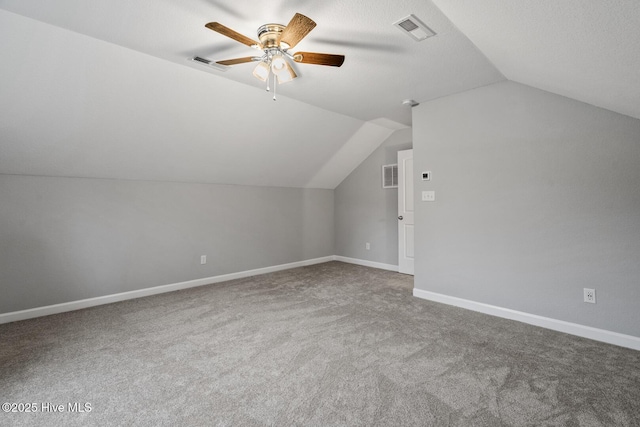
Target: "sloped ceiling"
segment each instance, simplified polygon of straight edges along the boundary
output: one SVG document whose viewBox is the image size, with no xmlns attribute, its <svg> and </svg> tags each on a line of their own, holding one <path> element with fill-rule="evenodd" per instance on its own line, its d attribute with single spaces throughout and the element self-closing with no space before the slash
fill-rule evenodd
<svg viewBox="0 0 640 427">
<path fill-rule="evenodd" d="M 229 2 L 220 0 L 95 0 L 0 0 L 0 75 L 0 173 L 333 188 L 393 131 L 411 125 L 411 111 L 400 103 L 408 97 L 422 102 L 502 81 L 506 78 L 640 118 L 640 93 L 638 47 L 640 20 L 637 0 L 613 0 L 606 2 L 563 1 L 457 0 L 374 0 L 332 1 L 290 0 Z M 254 39 L 257 27 L 270 21 L 286 24 L 296 11 L 311 17 L 319 24 L 298 46 L 300 50 L 345 54 L 347 59 L 341 68 L 295 64 L 298 79 L 278 87 L 279 100 L 274 103 L 261 82 L 251 76 L 252 64 L 236 65 L 224 73 L 188 60 L 196 55 L 216 60 L 254 55 L 255 51 L 203 27 L 207 22 L 218 21 Z M 391 24 L 412 12 L 438 34 L 418 44 Z"/>
<path fill-rule="evenodd" d="M 296 12 L 303 13 L 317 22 L 317 26 L 294 50 L 344 54 L 347 60 L 341 68 L 294 64 L 299 79 L 279 87 L 280 94 L 326 109 L 366 121 L 383 117 L 410 126 L 411 112 L 400 103 L 407 98 L 427 100 L 485 85 L 504 78 L 452 23 L 430 1 L 420 0 L 352 0 L 348 1 L 276 0 L 245 0 L 241 1 L 205 0 L 176 1 L 172 0 L 55 0 L 0 0 L 0 7 L 7 10 L 102 40 L 246 84 L 264 92 L 265 84 L 252 77 L 252 63 L 237 65 L 222 73 L 189 61 L 195 55 L 215 60 L 252 56 L 259 52 L 205 28 L 206 22 L 217 21 L 255 40 L 258 27 L 271 22 L 286 24 Z M 439 35 L 419 44 L 391 24 L 411 13 L 416 14 Z"/>
<path fill-rule="evenodd" d="M 435 0 L 433 1 L 508 79 L 640 119 L 640 0 L 608 0 L 604 1 L 574 0 L 482 0 Z"/>
<path fill-rule="evenodd" d="M 362 121 L 293 100 L 275 103 L 270 98 L 259 96 L 251 87 L 223 79 L 51 26 L 24 19 L 6 19 L 0 14 L 0 26 L 11 42 L 0 44 L 2 80 L 11 83 L 0 86 L 0 122 L 1 142 L 0 169 L 1 173 L 81 177 L 180 181 L 304 187 L 313 175 L 309 170 L 317 170 L 363 125 Z"/>
</svg>

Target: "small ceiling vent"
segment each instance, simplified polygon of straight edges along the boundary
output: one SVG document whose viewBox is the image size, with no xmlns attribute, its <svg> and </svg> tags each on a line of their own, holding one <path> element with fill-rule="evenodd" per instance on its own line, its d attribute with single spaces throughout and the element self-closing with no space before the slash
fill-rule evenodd
<svg viewBox="0 0 640 427">
<path fill-rule="evenodd" d="M 223 72 L 228 70 L 228 66 L 218 64 L 212 61 L 201 57 L 198 56 L 191 58 L 192 61 L 197 62 Z"/>
<path fill-rule="evenodd" d="M 417 41 L 421 41 L 433 36 L 435 36 L 436 33 L 419 20 L 415 15 L 412 14 L 398 21 L 393 24 L 397 27 L 404 33 L 408 35 L 412 38 Z"/>
</svg>

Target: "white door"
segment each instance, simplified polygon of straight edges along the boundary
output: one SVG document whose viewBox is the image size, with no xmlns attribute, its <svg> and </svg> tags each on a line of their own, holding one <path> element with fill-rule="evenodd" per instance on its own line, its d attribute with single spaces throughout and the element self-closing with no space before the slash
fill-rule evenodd
<svg viewBox="0 0 640 427">
<path fill-rule="evenodd" d="M 413 186 L 413 149 L 398 151 L 398 225 L 399 259 L 399 273 L 414 275 L 414 209 Z"/>
</svg>

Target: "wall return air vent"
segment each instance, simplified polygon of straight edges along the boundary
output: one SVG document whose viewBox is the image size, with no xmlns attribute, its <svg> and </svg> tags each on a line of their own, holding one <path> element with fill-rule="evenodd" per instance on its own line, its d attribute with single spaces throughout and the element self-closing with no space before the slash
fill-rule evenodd
<svg viewBox="0 0 640 427">
<path fill-rule="evenodd" d="M 382 187 L 386 189 L 389 188 L 398 188 L 398 168 L 397 164 L 392 164 L 388 165 L 382 165 Z"/>
<path fill-rule="evenodd" d="M 412 38 L 417 41 L 421 41 L 433 36 L 435 36 L 436 33 L 428 27 L 414 15 L 413 14 L 401 19 L 393 24 L 397 27 L 404 33 L 408 35 Z"/>
</svg>

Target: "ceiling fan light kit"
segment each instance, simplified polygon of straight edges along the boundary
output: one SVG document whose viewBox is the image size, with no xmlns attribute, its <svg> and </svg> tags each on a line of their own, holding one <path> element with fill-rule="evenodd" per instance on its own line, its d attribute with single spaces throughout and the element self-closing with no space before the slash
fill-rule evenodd
<svg viewBox="0 0 640 427">
<path fill-rule="evenodd" d="M 259 62 L 253 71 L 253 75 L 259 80 L 267 82 L 267 91 L 270 90 L 269 83 L 271 75 L 273 75 L 274 93 L 273 99 L 276 99 L 275 93 L 276 81 L 280 84 L 289 82 L 298 77 L 288 60 L 301 63 L 340 67 L 344 61 L 344 55 L 339 55 L 309 52 L 298 52 L 291 54 L 288 50 L 296 46 L 316 25 L 314 21 L 304 15 L 296 13 L 287 26 L 273 23 L 260 26 L 257 31 L 259 42 L 253 40 L 217 22 L 212 22 L 204 25 L 208 28 L 223 35 L 248 46 L 263 51 L 263 55 L 216 61 L 216 65 L 229 66 L 249 62 Z"/>
</svg>

